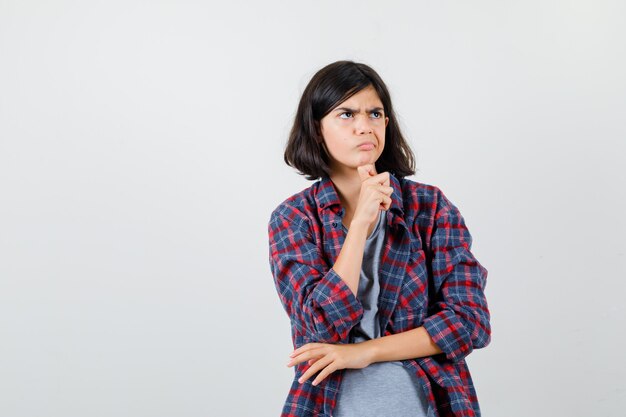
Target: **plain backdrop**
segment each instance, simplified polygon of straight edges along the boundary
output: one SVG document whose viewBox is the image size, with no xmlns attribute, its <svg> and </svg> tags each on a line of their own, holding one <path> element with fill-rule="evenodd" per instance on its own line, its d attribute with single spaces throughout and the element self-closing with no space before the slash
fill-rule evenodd
<svg viewBox="0 0 626 417">
<path fill-rule="evenodd" d="M 286 198 L 312 184 L 283 162 L 284 146 L 302 90 L 318 68 L 342 58 L 370 64 L 388 84 L 403 131 L 416 155 L 418 172 L 410 179 L 438 186 L 460 210 L 473 237 L 473 254 L 489 271 L 486 292 L 492 316 L 492 343 L 467 357 L 484 416 L 622 416 L 626 405 L 625 328 L 626 98 L 626 7 L 622 1 L 473 1 L 361 2 L 235 1 L 0 1 L 0 414 L 4 417 L 120 417 L 279 416 L 295 371 L 285 365 L 292 348 L 289 320 L 280 303 L 269 267 L 267 226 L 270 212 Z"/>
</svg>

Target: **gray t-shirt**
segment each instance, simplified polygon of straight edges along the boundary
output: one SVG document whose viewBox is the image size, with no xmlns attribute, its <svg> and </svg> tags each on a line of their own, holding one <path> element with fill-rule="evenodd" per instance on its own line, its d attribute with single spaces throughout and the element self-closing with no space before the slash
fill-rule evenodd
<svg viewBox="0 0 626 417">
<path fill-rule="evenodd" d="M 403 366 L 402 361 L 387 361 L 373 363 L 363 369 L 345 369 L 344 377 L 341 383 L 336 405 L 331 417 L 430 417 L 434 415 L 428 403 L 424 390 L 419 379 Z M 386 211 L 381 210 L 377 224 L 371 234 L 366 239 L 357 298 L 361 301 L 364 311 L 361 321 L 352 329 L 353 343 L 381 337 L 381 332 L 378 314 L 378 298 L 380 290 L 378 271 L 383 247 L 385 243 L 386 227 Z"/>
</svg>

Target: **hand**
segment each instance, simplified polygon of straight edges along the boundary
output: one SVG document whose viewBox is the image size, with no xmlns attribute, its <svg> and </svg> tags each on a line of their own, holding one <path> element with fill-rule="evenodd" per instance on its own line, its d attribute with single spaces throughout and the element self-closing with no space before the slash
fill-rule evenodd
<svg viewBox="0 0 626 417">
<path fill-rule="evenodd" d="M 358 201 L 353 220 L 356 220 L 368 226 L 374 222 L 378 217 L 380 210 L 389 210 L 392 201 L 391 196 L 393 189 L 390 185 L 389 173 L 385 172 L 377 174 L 374 164 L 368 164 L 357 167 L 358 172 L 362 182 Z"/>
<path fill-rule="evenodd" d="M 370 365 L 373 361 L 373 352 L 365 342 L 360 343 L 346 344 L 308 343 L 298 348 L 290 355 L 292 358 L 287 365 L 289 367 L 308 360 L 310 366 L 298 381 L 302 383 L 316 373 L 321 370 L 319 374 L 311 384 L 316 385 L 330 374 L 336 370 L 348 368 L 355 369 L 360 369 Z"/>
</svg>

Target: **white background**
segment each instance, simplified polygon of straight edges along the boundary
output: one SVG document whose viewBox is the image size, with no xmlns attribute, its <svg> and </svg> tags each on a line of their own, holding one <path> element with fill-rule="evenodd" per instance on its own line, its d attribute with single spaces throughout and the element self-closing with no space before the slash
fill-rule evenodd
<svg viewBox="0 0 626 417">
<path fill-rule="evenodd" d="M 7 417 L 279 416 L 294 370 L 285 366 L 292 348 L 288 318 L 279 301 L 268 265 L 267 225 L 270 213 L 282 200 L 312 184 L 283 163 L 283 150 L 301 92 L 318 68 L 342 58 L 370 64 L 388 84 L 403 130 L 417 156 L 418 173 L 411 179 L 438 186 L 462 212 L 474 239 L 473 253 L 489 271 L 486 291 L 492 316 L 492 343 L 467 357 L 484 416 L 621 416 L 626 405 L 625 363 L 623 357 L 625 310 L 625 223 L 626 7 L 622 1 L 501 1 L 338 2 L 76 1 L 0 1 L 0 415 Z"/>
</svg>

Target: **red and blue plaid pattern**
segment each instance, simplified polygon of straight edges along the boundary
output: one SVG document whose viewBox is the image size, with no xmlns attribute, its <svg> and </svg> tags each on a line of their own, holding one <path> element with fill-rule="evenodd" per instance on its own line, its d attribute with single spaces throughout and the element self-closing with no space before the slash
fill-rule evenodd
<svg viewBox="0 0 626 417">
<path fill-rule="evenodd" d="M 386 215 L 388 233 L 380 263 L 379 317 L 383 336 L 423 326 L 443 353 L 403 361 L 404 365 L 419 378 L 438 417 L 456 416 L 480 417 L 480 410 L 476 393 L 465 358 L 472 350 L 487 346 L 491 339 L 490 315 L 484 292 L 488 272 L 471 253 L 472 238 L 458 209 L 444 195 L 438 187 L 390 175 L 390 184 L 393 188 L 392 204 Z M 268 226 L 270 266 L 279 298 L 290 319 L 294 349 L 311 342 L 334 343 L 349 343 L 349 332 L 361 319 L 364 307 L 332 267 L 340 253 L 346 234 L 341 226 L 343 209 L 331 178 L 323 178 L 309 187 L 286 199 L 272 212 Z M 308 368 L 308 362 L 296 364 L 294 379 L 280 417 L 331 417 L 345 369 L 333 372 L 316 386 L 311 385 L 314 376 L 301 384 L 297 380 Z"/>
</svg>

